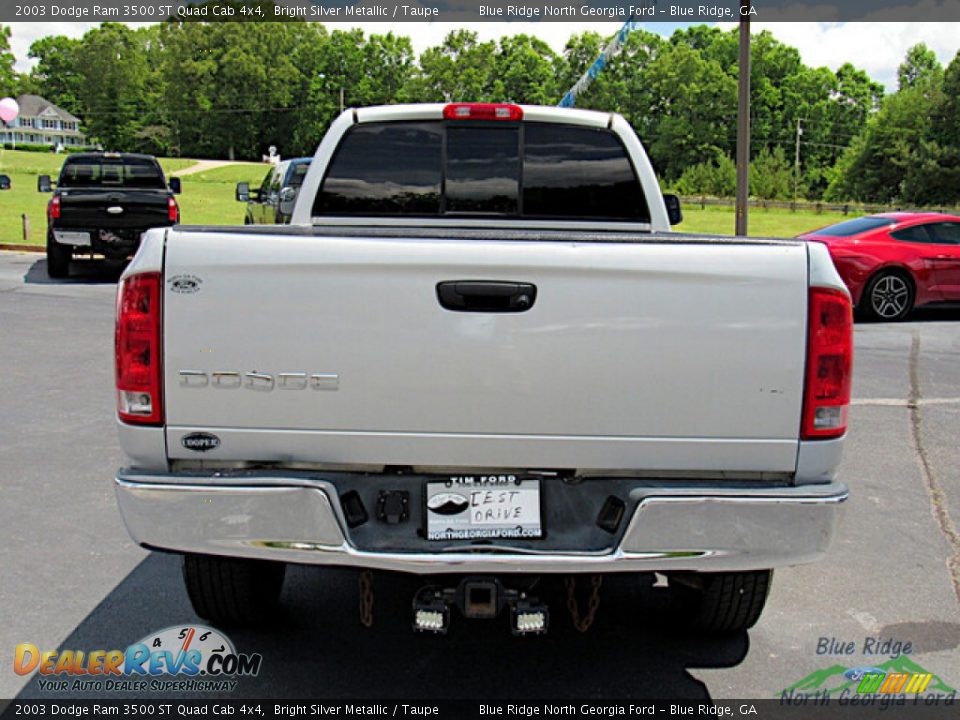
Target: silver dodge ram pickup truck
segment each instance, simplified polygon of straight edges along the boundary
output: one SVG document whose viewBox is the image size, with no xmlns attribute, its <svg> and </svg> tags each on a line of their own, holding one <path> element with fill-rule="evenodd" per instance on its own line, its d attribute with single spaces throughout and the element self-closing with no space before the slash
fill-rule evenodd
<svg viewBox="0 0 960 720">
<path fill-rule="evenodd" d="M 130 465 L 115 478 L 120 511 L 132 537 L 143 547 L 183 554 L 185 584 L 197 614 L 218 623 L 251 622 L 270 615 L 289 563 L 409 572 L 432 581 L 412 599 L 416 630 L 445 632 L 455 611 L 472 618 L 508 617 L 514 634 L 545 632 L 549 609 L 532 594 L 531 578 L 546 575 L 659 574 L 691 599 L 688 621 L 710 631 L 740 631 L 758 621 L 774 568 L 815 561 L 829 548 L 847 488 L 835 479 L 846 429 L 852 366 L 851 300 L 823 245 L 799 241 L 710 237 L 669 232 L 678 207 L 664 200 L 646 154 L 628 123 L 616 114 L 504 104 L 438 104 L 349 109 L 336 119 L 316 151 L 288 227 L 171 227 L 149 231 L 119 286 L 116 340 L 117 425 Z"/>
</svg>

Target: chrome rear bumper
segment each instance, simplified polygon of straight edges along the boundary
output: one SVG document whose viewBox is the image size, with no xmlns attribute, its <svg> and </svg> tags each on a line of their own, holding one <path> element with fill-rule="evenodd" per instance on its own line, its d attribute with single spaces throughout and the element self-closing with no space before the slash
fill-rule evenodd
<svg viewBox="0 0 960 720">
<path fill-rule="evenodd" d="M 447 573 L 533 573 L 667 571 L 726 571 L 762 569 L 813 562 L 825 554 L 835 533 L 842 504 L 849 496 L 843 483 L 755 489 L 708 486 L 634 488 L 629 495 L 636 507 L 616 548 L 602 553 L 555 552 L 487 548 L 446 550 L 434 552 L 373 552 L 361 550 L 351 544 L 335 487 L 324 480 L 267 473 L 246 478 L 143 473 L 121 470 L 116 480 L 116 492 L 122 517 L 133 539 L 140 545 L 160 550 L 276 560 L 294 563 L 347 566 L 424 574 Z"/>
</svg>

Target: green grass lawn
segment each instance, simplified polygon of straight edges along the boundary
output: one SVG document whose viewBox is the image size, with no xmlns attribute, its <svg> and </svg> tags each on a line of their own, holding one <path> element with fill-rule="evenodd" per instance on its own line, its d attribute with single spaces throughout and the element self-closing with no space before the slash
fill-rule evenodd
<svg viewBox="0 0 960 720">
<path fill-rule="evenodd" d="M 239 162 L 200 172 L 194 173 L 184 176 L 182 180 L 184 184 L 203 183 L 209 184 L 226 183 L 234 186 L 239 182 L 248 182 L 253 187 L 259 187 L 271 166 L 261 163 L 243 163 Z"/>
<path fill-rule="evenodd" d="M 205 224 L 234 225 L 243 223 L 245 204 L 235 201 L 235 187 L 238 182 L 249 182 L 252 187 L 259 187 L 269 168 L 265 164 L 255 163 L 236 163 L 230 165 L 190 174 L 182 177 L 182 194 L 176 198 L 180 204 L 182 222 L 189 224 Z"/>
<path fill-rule="evenodd" d="M 0 149 L 0 173 L 33 175 L 48 174 L 55 178 L 66 156 L 61 154 L 17 151 Z M 185 158 L 158 158 L 164 172 L 168 174 L 173 171 L 184 169 L 196 164 L 197 160 Z"/>
<path fill-rule="evenodd" d="M 0 173 L 5 173 L 11 176 L 12 184 L 11 190 L 0 192 L 0 243 L 23 243 L 21 215 L 27 214 L 30 226 L 29 243 L 34 244 L 44 244 L 46 228 L 46 206 L 50 196 L 36 191 L 36 174 L 23 174 L 0 169 Z"/>
<path fill-rule="evenodd" d="M 748 235 L 755 237 L 772 237 L 777 238 L 792 237 L 854 216 L 845 216 L 841 213 L 817 213 L 813 211 L 803 211 L 791 212 L 786 209 L 774 209 L 750 208 L 748 215 Z M 702 209 L 698 206 L 683 205 L 684 222 L 675 228 L 682 232 L 728 235 L 735 235 L 735 213 L 733 207 L 710 206 Z"/>
<path fill-rule="evenodd" d="M 186 224 L 211 225 L 243 225 L 245 204 L 235 201 L 235 183 L 213 182 L 194 184 L 189 182 L 194 176 L 188 175 L 183 180 L 183 193 L 176 197 L 181 209 L 181 221 Z"/>
<path fill-rule="evenodd" d="M 172 172 L 185 169 L 197 163 L 197 161 L 193 159 L 181 158 L 158 158 L 161 166 L 164 172 L 168 177 Z"/>
<path fill-rule="evenodd" d="M 0 243 L 22 243 L 21 215 L 27 213 L 30 222 L 29 244 L 44 245 L 46 205 L 50 196 L 36 192 L 36 179 L 39 174 L 57 175 L 64 156 L 42 153 L 0 150 L 0 172 L 11 176 L 13 186 L 10 191 L 0 192 Z M 236 182 L 249 182 L 252 187 L 258 187 L 267 171 L 267 166 L 259 163 L 233 163 L 229 165 L 182 177 L 183 193 L 177 197 L 183 222 L 189 224 L 233 225 L 243 223 L 244 205 L 235 201 L 234 193 Z M 790 237 L 844 219 L 843 214 L 751 208 L 748 219 L 749 235 L 762 237 Z M 732 207 L 684 205 L 683 209 L 685 221 L 675 229 L 684 232 L 727 235 L 734 235 L 734 211 Z M 159 158 L 166 173 L 193 165 L 196 160 L 175 158 Z"/>
<path fill-rule="evenodd" d="M 0 173 L 4 173 L 12 176 L 21 174 L 32 175 L 48 174 L 52 176 L 57 174 L 63 162 L 65 155 L 59 155 L 52 153 L 29 152 L 0 149 Z"/>
</svg>

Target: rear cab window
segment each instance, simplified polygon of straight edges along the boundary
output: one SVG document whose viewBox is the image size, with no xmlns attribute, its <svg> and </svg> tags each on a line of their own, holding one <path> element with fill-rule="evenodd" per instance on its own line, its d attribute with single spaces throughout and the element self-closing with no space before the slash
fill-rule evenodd
<svg viewBox="0 0 960 720">
<path fill-rule="evenodd" d="M 347 132 L 333 157 L 314 203 L 313 216 L 487 217 L 568 220 L 604 220 L 643 223 L 650 221 L 648 205 L 627 152 L 617 135 L 610 130 L 551 123 L 460 122 L 420 121 L 357 124 Z"/>
<path fill-rule="evenodd" d="M 61 171 L 57 187 L 68 188 L 118 187 L 150 189 L 165 189 L 166 186 L 162 171 L 156 161 L 149 158 L 143 158 L 96 156 L 75 156 L 67 159 Z"/>
<path fill-rule="evenodd" d="M 445 214 L 468 215 L 518 215 L 521 166 L 519 152 L 519 127 L 486 127 L 455 125 L 448 128 L 446 133 Z"/>
<path fill-rule="evenodd" d="M 648 222 L 650 218 L 645 198 L 627 154 L 620 140 L 613 132 L 572 126 L 531 123 L 525 127 L 523 202 L 525 216 L 551 218 L 630 220 L 634 222 Z"/>
<path fill-rule="evenodd" d="M 402 123 L 371 123 L 354 126 L 343 138 L 334 156 L 314 202 L 313 215 L 380 216 L 398 215 L 435 216 L 440 213 L 442 139 L 442 124 L 435 122 L 406 122 Z"/>
</svg>

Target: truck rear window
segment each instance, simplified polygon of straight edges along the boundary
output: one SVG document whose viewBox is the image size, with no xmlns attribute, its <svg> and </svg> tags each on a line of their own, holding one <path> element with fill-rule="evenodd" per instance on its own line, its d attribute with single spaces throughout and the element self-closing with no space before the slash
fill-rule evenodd
<svg viewBox="0 0 960 720">
<path fill-rule="evenodd" d="M 503 124 L 461 124 L 424 121 L 361 124 L 348 131 L 335 154 L 313 206 L 313 216 L 469 216 L 522 217 L 534 219 L 649 221 L 648 206 L 625 149 L 617 136 L 608 130 L 549 123 Z"/>
<path fill-rule="evenodd" d="M 354 127 L 342 140 L 314 203 L 313 215 L 437 215 L 440 209 L 442 125 L 435 123 L 396 123 L 392 124 L 368 124 Z"/>
<path fill-rule="evenodd" d="M 459 214 L 480 215 L 484 214 L 517 215 L 520 178 L 519 132 L 517 127 L 486 127 L 454 126 L 447 129 L 447 156 L 445 180 L 445 210 L 447 214 Z"/>
<path fill-rule="evenodd" d="M 146 158 L 72 158 L 67 160 L 59 175 L 58 187 L 126 187 L 152 189 L 164 189 L 165 185 L 162 172 L 156 163 Z"/>
</svg>

